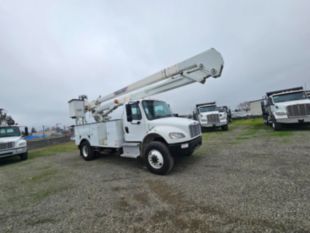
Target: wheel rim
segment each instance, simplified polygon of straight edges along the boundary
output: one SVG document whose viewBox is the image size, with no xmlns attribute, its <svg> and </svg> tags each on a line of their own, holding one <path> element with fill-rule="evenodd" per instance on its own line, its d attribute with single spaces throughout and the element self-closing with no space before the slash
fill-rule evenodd
<svg viewBox="0 0 310 233">
<path fill-rule="evenodd" d="M 88 148 L 85 144 L 82 148 L 82 154 L 84 157 L 88 157 Z"/>
<path fill-rule="evenodd" d="M 157 150 L 151 150 L 148 154 L 148 161 L 152 168 L 157 169 L 158 169 L 162 168 L 164 164 L 164 160 L 163 156 L 161 152 Z"/>
</svg>

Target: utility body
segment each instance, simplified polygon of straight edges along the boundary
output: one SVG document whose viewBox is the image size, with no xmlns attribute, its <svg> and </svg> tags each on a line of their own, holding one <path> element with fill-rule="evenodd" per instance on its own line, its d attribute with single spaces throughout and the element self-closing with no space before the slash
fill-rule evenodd
<svg viewBox="0 0 310 233">
<path fill-rule="evenodd" d="M 229 121 L 227 112 L 225 108 L 217 107 L 216 102 L 208 102 L 210 103 L 205 103 L 197 104 L 194 113 L 195 118 L 199 121 L 200 124 L 202 129 L 215 128 L 220 128 L 223 130 L 228 130 L 228 127 Z"/>
<path fill-rule="evenodd" d="M 265 124 L 271 125 L 274 130 L 279 130 L 283 125 L 294 124 L 310 124 L 310 100 L 307 96 L 306 93 L 302 87 L 293 88 L 275 91 L 267 92 L 266 95 L 261 103 L 263 115 L 264 120 Z"/>
<path fill-rule="evenodd" d="M 155 174 L 166 174 L 174 167 L 174 156 L 187 155 L 191 155 L 195 149 L 202 143 L 201 132 L 199 122 L 188 119 L 174 117 L 169 105 L 163 101 L 148 97 L 194 83 L 205 83 L 207 78 L 212 77 L 216 78 L 221 75 L 223 67 L 223 60 L 221 54 L 214 49 L 211 49 L 166 69 L 119 90 L 111 94 L 97 99 L 93 101 L 88 101 L 86 96 L 81 96 L 77 99 L 73 99 L 69 101 L 70 117 L 75 119 L 76 123 L 75 128 L 75 143 L 79 147 L 81 156 L 86 160 L 90 160 L 94 158 L 96 152 L 107 151 L 109 152 L 118 151 L 121 157 L 136 158 L 140 157 L 144 160 L 148 169 Z M 123 111 L 121 119 L 111 119 L 110 115 L 116 108 L 123 106 Z M 87 123 L 85 115 L 86 112 L 91 112 L 95 122 Z"/>
<path fill-rule="evenodd" d="M 5 109 L 0 109 L 0 158 L 5 158 L 9 157 L 18 156 L 23 160 L 26 160 L 28 157 L 28 153 L 27 144 L 26 140 L 23 139 L 22 134 L 20 130 L 20 127 L 15 125 L 15 123 L 12 117 L 8 116 L 4 110 Z"/>
</svg>

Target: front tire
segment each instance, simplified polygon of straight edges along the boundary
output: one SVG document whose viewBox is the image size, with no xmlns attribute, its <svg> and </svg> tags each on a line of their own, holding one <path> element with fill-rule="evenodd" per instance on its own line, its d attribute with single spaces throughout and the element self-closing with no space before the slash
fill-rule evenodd
<svg viewBox="0 0 310 233">
<path fill-rule="evenodd" d="M 95 155 L 95 153 L 93 149 L 90 145 L 88 141 L 85 141 L 81 143 L 80 148 L 80 154 L 83 158 L 84 160 L 89 161 L 94 159 Z"/>
<path fill-rule="evenodd" d="M 193 155 L 194 151 L 195 150 L 192 150 L 188 151 L 189 152 L 182 154 L 187 157 L 188 157 Z"/>
<path fill-rule="evenodd" d="M 272 123 L 272 127 L 274 131 L 277 131 L 281 129 L 281 125 L 278 123 L 274 121 Z"/>
<path fill-rule="evenodd" d="M 23 160 L 27 160 L 28 158 L 28 152 L 25 153 L 21 155 L 20 154 L 20 159 Z"/>
<path fill-rule="evenodd" d="M 221 127 L 223 131 L 227 131 L 228 129 L 228 125 L 228 124 Z"/>
<path fill-rule="evenodd" d="M 168 174 L 172 169 L 174 165 L 174 160 L 168 148 L 164 143 L 156 141 L 155 141 L 148 144 L 145 149 L 145 154 L 144 154 L 146 165 L 149 171 L 155 174 L 162 175 Z"/>
</svg>

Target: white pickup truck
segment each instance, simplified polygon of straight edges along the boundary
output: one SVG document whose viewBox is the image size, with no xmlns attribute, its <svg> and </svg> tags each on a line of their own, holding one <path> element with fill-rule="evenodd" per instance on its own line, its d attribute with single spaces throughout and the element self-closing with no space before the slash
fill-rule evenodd
<svg viewBox="0 0 310 233">
<path fill-rule="evenodd" d="M 220 128 L 223 130 L 228 130 L 228 118 L 227 113 L 226 111 L 222 111 L 221 109 L 217 107 L 215 102 L 212 102 L 208 103 L 198 104 L 196 105 L 195 114 L 197 119 L 200 123 L 202 129 L 213 128 Z"/>
<path fill-rule="evenodd" d="M 0 158 L 3 158 L 15 156 L 20 156 L 21 160 L 25 160 L 28 158 L 27 141 L 23 139 L 22 134 L 19 127 L 17 126 L 8 126 L 10 125 L 4 126 L 5 125 L 1 126 L 0 127 Z"/>
<path fill-rule="evenodd" d="M 301 86 L 296 88 L 286 89 L 284 90 L 274 91 L 266 93 L 265 99 L 262 102 L 262 108 L 264 120 L 266 124 L 271 125 L 274 130 L 278 130 L 281 129 L 282 125 L 295 124 L 310 124 L 310 100 Z"/>
</svg>

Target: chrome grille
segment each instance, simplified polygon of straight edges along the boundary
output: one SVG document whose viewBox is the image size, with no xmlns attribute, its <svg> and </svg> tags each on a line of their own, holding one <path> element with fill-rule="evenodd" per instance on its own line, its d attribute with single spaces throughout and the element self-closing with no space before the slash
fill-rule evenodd
<svg viewBox="0 0 310 233">
<path fill-rule="evenodd" d="M 7 143 L 0 143 L 0 150 L 3 150 L 10 149 L 14 148 L 14 142 L 9 142 Z"/>
<path fill-rule="evenodd" d="M 310 115 L 310 104 L 296 104 L 298 105 L 293 105 L 287 106 L 287 111 L 288 117 L 296 117 Z"/>
<path fill-rule="evenodd" d="M 215 123 L 219 123 L 220 122 L 219 115 L 220 114 L 209 114 L 211 115 L 207 115 L 207 117 L 208 123 L 212 123 L 210 124 Z"/>
<path fill-rule="evenodd" d="M 189 126 L 190 135 L 191 137 L 195 137 L 201 134 L 201 128 L 200 124 L 193 124 Z"/>
</svg>

